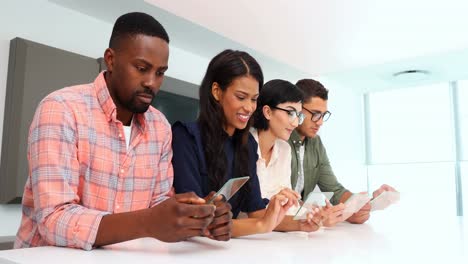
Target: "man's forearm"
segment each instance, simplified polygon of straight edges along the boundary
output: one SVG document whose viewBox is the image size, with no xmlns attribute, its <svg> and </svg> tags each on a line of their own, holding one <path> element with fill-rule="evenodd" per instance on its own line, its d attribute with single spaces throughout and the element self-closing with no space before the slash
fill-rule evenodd
<svg viewBox="0 0 468 264">
<path fill-rule="evenodd" d="M 143 210 L 114 214 L 105 215 L 100 222 L 94 246 L 97 247 L 112 244 L 149 236 L 147 217 L 149 209 L 143 209 Z"/>
<path fill-rule="evenodd" d="M 348 191 L 346 191 L 340 198 L 339 203 L 344 203 L 351 197 L 353 193 L 352 193 Z"/>
</svg>

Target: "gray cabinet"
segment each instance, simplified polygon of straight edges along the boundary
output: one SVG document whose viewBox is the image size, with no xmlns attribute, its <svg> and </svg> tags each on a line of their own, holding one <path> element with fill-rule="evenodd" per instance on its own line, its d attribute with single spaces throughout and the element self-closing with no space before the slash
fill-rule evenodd
<svg viewBox="0 0 468 264">
<path fill-rule="evenodd" d="M 46 95 L 55 90 L 75 84 L 92 82 L 99 72 L 99 65 L 96 59 L 69 52 L 16 37 L 10 43 L 10 48 L 3 128 L 2 146 L 0 172 L 0 203 L 10 203 L 19 202 L 22 196 L 24 185 L 28 175 L 27 150 L 27 139 L 30 125 L 37 105 Z"/>
</svg>

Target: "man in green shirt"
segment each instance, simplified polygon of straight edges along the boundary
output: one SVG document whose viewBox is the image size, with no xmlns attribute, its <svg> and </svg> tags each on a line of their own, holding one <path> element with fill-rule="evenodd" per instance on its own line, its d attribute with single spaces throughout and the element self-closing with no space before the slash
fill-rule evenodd
<svg viewBox="0 0 468 264">
<path fill-rule="evenodd" d="M 340 184 L 333 172 L 324 146 L 320 138 L 317 134 L 324 121 L 326 121 L 331 115 L 327 107 L 328 91 L 320 82 L 310 79 L 298 80 L 296 84 L 304 93 L 303 112 L 305 116 L 304 122 L 296 128 L 289 140 L 292 151 L 292 159 L 291 178 L 293 189 L 299 193 L 302 193 L 304 197 L 314 189 L 318 185 L 321 191 L 335 193 L 329 203 L 323 209 L 323 222 L 325 226 L 332 226 L 339 222 L 346 220 L 351 223 L 361 224 L 368 220 L 370 216 L 371 203 L 368 203 L 357 212 L 345 220 L 343 214 L 345 207 L 343 203 L 353 194 Z M 385 191 L 396 191 L 391 186 L 383 185 L 377 190 L 373 192 L 373 199 Z"/>
</svg>

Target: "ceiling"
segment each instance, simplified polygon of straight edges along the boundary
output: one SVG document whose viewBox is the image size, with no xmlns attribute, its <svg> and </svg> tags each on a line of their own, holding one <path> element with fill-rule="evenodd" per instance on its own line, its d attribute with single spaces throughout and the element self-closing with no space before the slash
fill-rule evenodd
<svg viewBox="0 0 468 264">
<path fill-rule="evenodd" d="M 295 0 L 204 0 L 113 0 L 92 1 L 52 0 L 50 1 L 111 23 L 120 15 L 126 12 L 138 10 L 152 14 L 165 25 L 171 36 L 171 44 L 204 57 L 210 58 L 225 48 L 243 49 L 253 54 L 261 63 L 268 76 L 276 76 L 294 81 L 300 78 L 312 77 L 331 82 L 360 91 L 364 91 L 468 78 L 468 34 L 464 33 L 468 26 L 468 0 L 431 1 L 427 0 L 379 0 L 329 0 L 325 1 Z M 414 82 L 397 80 L 392 77 L 392 73 L 413 69 L 427 70 L 431 73 L 425 80 Z"/>
</svg>

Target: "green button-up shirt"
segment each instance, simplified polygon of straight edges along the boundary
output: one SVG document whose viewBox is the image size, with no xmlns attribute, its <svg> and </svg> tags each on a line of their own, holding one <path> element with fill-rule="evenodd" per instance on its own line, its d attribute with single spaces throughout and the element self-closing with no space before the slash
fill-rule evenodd
<svg viewBox="0 0 468 264">
<path fill-rule="evenodd" d="M 304 183 L 303 198 L 305 199 L 308 194 L 313 191 L 317 184 L 322 192 L 333 192 L 334 194 L 330 202 L 334 205 L 338 204 L 341 197 L 348 190 L 341 185 L 338 181 L 332 170 L 325 148 L 319 136 L 312 138 L 305 138 L 303 143 L 297 131 L 294 131 L 289 139 L 289 143 L 291 146 L 292 155 L 291 174 L 291 183 L 294 190 L 298 179 L 298 175 L 300 172 L 300 158 L 299 149 L 302 144 L 304 144 L 304 158 L 303 162 L 304 178 Z"/>
</svg>

